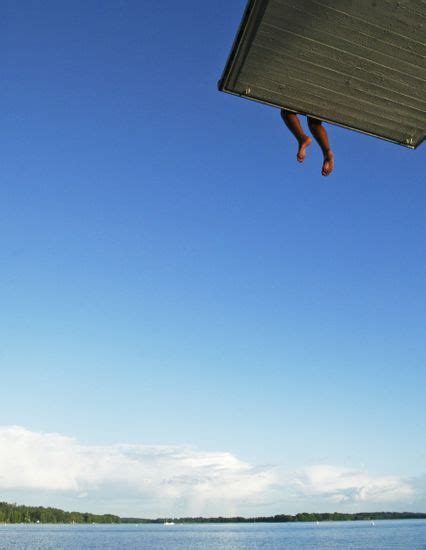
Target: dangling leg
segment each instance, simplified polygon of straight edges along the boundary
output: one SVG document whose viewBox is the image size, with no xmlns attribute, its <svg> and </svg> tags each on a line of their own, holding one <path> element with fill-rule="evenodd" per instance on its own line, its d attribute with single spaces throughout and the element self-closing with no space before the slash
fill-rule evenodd
<svg viewBox="0 0 426 550">
<path fill-rule="evenodd" d="M 281 113 L 282 118 L 288 129 L 290 130 L 297 140 L 299 144 L 299 147 L 297 155 L 297 160 L 300 162 L 304 162 L 306 155 L 306 148 L 311 144 L 312 140 L 310 137 L 305 134 L 301 125 L 297 114 L 288 112 L 283 109 Z"/>
<path fill-rule="evenodd" d="M 324 156 L 324 160 L 322 170 L 322 176 L 328 176 L 333 171 L 334 165 L 334 156 L 330 148 L 326 129 L 323 126 L 321 121 L 314 118 L 308 117 L 308 125 L 312 134 L 320 146 Z"/>
</svg>

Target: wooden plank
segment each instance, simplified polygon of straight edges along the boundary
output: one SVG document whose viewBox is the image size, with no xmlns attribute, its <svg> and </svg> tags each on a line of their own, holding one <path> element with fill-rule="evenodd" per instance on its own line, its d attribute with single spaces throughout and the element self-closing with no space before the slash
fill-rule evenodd
<svg viewBox="0 0 426 550">
<path fill-rule="evenodd" d="M 313 3 L 325 8 L 327 8 L 345 13 L 357 19 L 367 22 L 373 22 L 378 26 L 389 32 L 403 36 L 410 40 L 415 40 L 425 44 L 425 36 L 424 19 L 426 15 L 424 2 L 417 0 L 410 4 L 411 9 L 401 7 L 402 2 L 393 0 L 340 0 L 336 4 L 336 0 L 302 0 L 303 4 Z M 275 2 L 281 0 L 272 0 Z M 413 6 L 416 5 L 417 9 Z"/>
<path fill-rule="evenodd" d="M 400 78 L 405 78 L 405 76 L 414 76 L 418 80 L 422 80 L 426 83 L 426 64 L 421 64 L 414 59 L 409 62 L 401 57 L 397 57 L 390 52 L 384 53 L 375 48 L 376 45 L 373 40 L 368 46 L 364 45 L 361 40 L 355 41 L 351 41 L 337 33 L 327 32 L 317 27 L 311 25 L 306 21 L 302 21 L 299 17 L 295 18 L 287 18 L 280 16 L 271 17 L 268 11 L 268 17 L 265 17 L 261 27 L 264 31 L 268 30 L 272 34 L 290 33 L 294 36 L 304 37 L 305 39 L 310 41 L 313 46 L 317 43 L 321 45 L 344 53 L 348 53 L 361 59 L 366 59 L 377 64 L 400 74 Z"/>
<path fill-rule="evenodd" d="M 399 101 L 399 96 L 394 96 L 386 90 L 379 89 L 375 92 L 370 84 L 348 78 L 342 86 L 336 88 L 336 76 L 332 72 L 317 66 L 309 67 L 308 72 L 301 63 L 293 58 L 283 59 L 273 64 L 269 63 L 267 69 L 263 62 L 263 56 L 257 56 L 254 50 L 246 67 L 246 74 L 252 75 L 253 83 L 263 76 L 274 77 L 275 82 L 284 83 L 294 81 L 304 82 L 303 88 L 319 85 L 334 92 L 343 93 L 349 102 L 369 105 L 388 116 L 390 120 L 394 120 L 396 110 L 399 114 L 399 118 L 403 118 L 412 125 L 421 128 L 426 124 L 426 111 L 410 106 L 404 105 Z M 302 94 L 305 89 L 301 89 Z"/>
<path fill-rule="evenodd" d="M 271 3 L 263 21 L 278 25 L 295 24 L 302 24 L 307 29 L 316 28 L 330 35 L 350 41 L 380 52 L 384 54 L 393 56 L 424 68 L 426 56 L 426 45 L 420 43 L 392 33 L 387 32 L 374 24 L 365 22 L 336 10 L 332 10 L 308 3 L 301 3 L 296 0 L 280 0 L 280 4 L 276 2 Z"/>
<path fill-rule="evenodd" d="M 346 114 L 344 123 L 341 119 L 337 120 L 326 110 L 321 108 L 321 104 L 319 98 L 309 94 L 301 102 L 297 89 L 287 87 L 285 103 L 283 101 L 283 96 L 282 91 L 277 92 L 267 87 L 263 87 L 259 85 L 252 89 L 250 98 L 259 101 L 263 101 L 280 108 L 284 107 L 291 110 L 316 117 L 352 129 L 403 144 L 407 144 L 407 137 L 410 133 L 410 129 L 403 127 L 396 130 L 390 130 L 388 127 L 371 120 L 364 121 L 355 116 L 355 112 Z"/>
<path fill-rule="evenodd" d="M 257 41 L 252 50 L 250 60 L 263 63 L 264 67 L 276 71 L 278 75 L 288 67 L 294 67 L 296 63 L 306 72 L 316 76 L 323 72 L 335 78 L 336 84 L 341 81 L 345 83 L 349 80 L 353 81 L 355 87 L 358 82 L 371 87 L 376 95 L 382 94 L 386 98 L 390 99 L 403 106 L 411 107 L 425 114 L 426 106 L 426 96 L 420 89 L 416 92 L 408 86 L 401 86 L 393 81 L 377 75 L 359 67 L 347 67 L 341 64 L 330 64 L 328 58 L 319 58 L 318 54 L 309 49 L 303 50 L 291 48 L 280 49 L 269 36 L 265 36 L 265 41 Z"/>
<path fill-rule="evenodd" d="M 327 65 L 336 70 L 340 67 L 347 72 L 357 69 L 373 75 L 388 82 L 389 87 L 399 92 L 404 90 L 420 100 L 425 98 L 425 81 L 412 74 L 401 74 L 401 72 L 390 67 L 385 67 L 366 57 L 361 57 L 349 51 L 345 51 L 313 40 L 306 36 L 282 29 L 273 33 L 268 29 L 261 28 L 252 47 L 260 45 L 269 46 L 274 50 L 292 52 L 295 56 L 317 58 L 322 65 Z"/>
<path fill-rule="evenodd" d="M 282 83 L 275 82 L 271 76 L 256 76 L 255 85 L 243 71 L 240 78 L 241 94 L 249 87 L 251 96 L 263 97 L 255 91 L 263 89 L 273 93 L 275 98 L 280 98 L 278 105 L 285 105 L 288 98 L 297 98 L 299 105 L 293 105 L 295 110 L 303 112 L 309 112 L 321 118 L 332 120 L 339 118 L 346 126 L 350 122 L 358 121 L 358 127 L 368 126 L 372 123 L 384 130 L 388 136 L 391 132 L 399 132 L 403 135 L 417 135 L 421 128 L 417 125 L 406 123 L 387 117 L 385 113 L 378 111 L 375 106 L 361 101 L 355 103 L 346 97 L 344 93 L 336 92 L 318 85 L 312 85 L 306 88 L 305 82 L 294 79 L 290 82 Z M 268 100 L 267 95 L 264 99 Z"/>
</svg>

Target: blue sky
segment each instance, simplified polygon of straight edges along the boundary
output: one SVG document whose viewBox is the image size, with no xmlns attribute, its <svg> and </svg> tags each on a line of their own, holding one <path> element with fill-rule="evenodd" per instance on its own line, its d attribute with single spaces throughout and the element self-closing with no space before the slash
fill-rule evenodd
<svg viewBox="0 0 426 550">
<path fill-rule="evenodd" d="M 48 448 L 30 446 L 59 434 L 55 444 L 77 445 L 83 454 L 101 448 L 97 461 L 121 443 L 135 448 L 188 449 L 194 463 L 194 485 L 201 491 L 199 460 L 212 459 L 216 468 L 265 476 L 263 486 L 252 480 L 252 492 L 218 497 L 225 481 L 219 477 L 202 503 L 191 493 L 160 496 L 160 489 L 148 498 L 143 485 L 131 497 L 124 488 L 115 502 L 113 489 L 76 481 L 65 489 L 31 482 L 44 477 L 34 466 L 27 485 L 9 483 L 0 494 L 15 500 L 131 514 L 193 512 L 283 513 L 311 509 L 425 509 L 425 298 L 426 294 L 424 148 L 414 151 L 335 127 L 328 127 L 337 165 L 331 178 L 321 178 L 321 152 L 313 145 L 303 167 L 295 161 L 295 145 L 275 109 L 216 92 L 216 88 L 246 2 L 242 1 L 205 3 L 103 2 L 4 2 L 1 39 L 3 79 L 0 95 L 2 126 L 2 174 L 0 192 L 1 287 L 0 354 L 2 369 L 0 412 L 6 442 L 32 441 L 27 450 L 45 456 Z M 381 501 L 382 480 L 393 480 L 392 491 Z M 159 464 L 156 476 L 167 479 Z M 344 487 L 331 488 L 344 477 Z"/>
</svg>

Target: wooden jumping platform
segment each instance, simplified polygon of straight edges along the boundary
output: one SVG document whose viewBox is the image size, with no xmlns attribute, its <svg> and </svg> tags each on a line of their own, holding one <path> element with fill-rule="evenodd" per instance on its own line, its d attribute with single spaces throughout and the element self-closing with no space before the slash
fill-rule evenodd
<svg viewBox="0 0 426 550">
<path fill-rule="evenodd" d="M 426 0 L 249 0 L 239 29 L 219 85 L 219 90 L 277 107 L 305 114 L 411 148 L 419 147 L 426 134 Z"/>
</svg>

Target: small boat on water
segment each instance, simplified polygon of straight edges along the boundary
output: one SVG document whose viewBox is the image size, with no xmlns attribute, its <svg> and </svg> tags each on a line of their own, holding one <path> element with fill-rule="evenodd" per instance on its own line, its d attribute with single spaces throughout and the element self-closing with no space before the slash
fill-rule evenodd
<svg viewBox="0 0 426 550">
<path fill-rule="evenodd" d="M 165 520 L 164 525 L 167 526 L 175 525 L 175 523 L 173 521 L 171 522 L 166 521 Z"/>
</svg>

